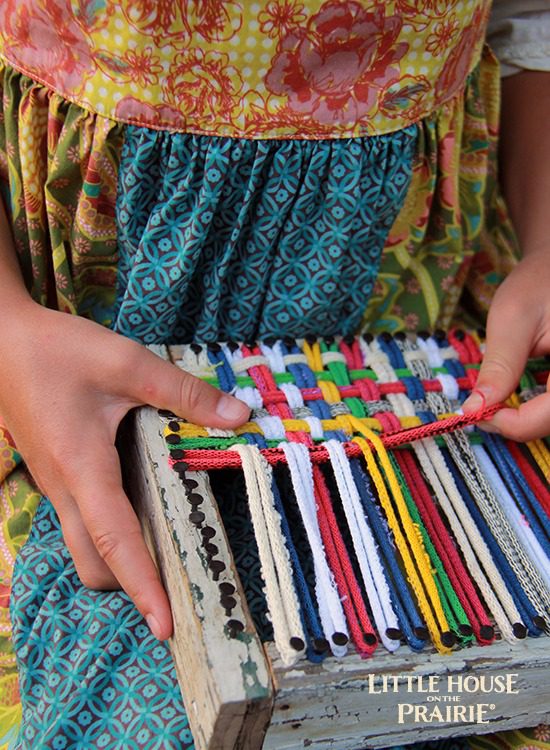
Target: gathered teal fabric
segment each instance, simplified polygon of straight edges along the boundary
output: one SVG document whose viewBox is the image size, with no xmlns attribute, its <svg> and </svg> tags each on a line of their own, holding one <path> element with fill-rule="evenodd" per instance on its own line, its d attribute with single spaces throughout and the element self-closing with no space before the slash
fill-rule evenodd
<svg viewBox="0 0 550 750">
<path fill-rule="evenodd" d="M 336 140 L 250 140 L 161 132 L 135 127 L 128 127 L 120 165 L 117 215 L 119 253 L 117 303 L 113 324 L 116 331 L 145 343 L 233 340 L 249 340 L 256 337 L 315 334 L 345 334 L 357 331 L 375 282 L 385 241 L 408 191 L 417 143 L 418 127 L 412 126 L 390 136 Z"/>
</svg>

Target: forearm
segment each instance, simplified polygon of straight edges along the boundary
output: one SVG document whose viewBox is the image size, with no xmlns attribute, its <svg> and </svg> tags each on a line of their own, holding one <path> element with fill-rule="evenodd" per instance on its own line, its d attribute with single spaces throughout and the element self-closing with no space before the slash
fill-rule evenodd
<svg viewBox="0 0 550 750">
<path fill-rule="evenodd" d="M 34 304 L 25 286 L 14 248 L 10 226 L 2 200 L 0 198 L 0 312 L 4 318 L 6 312 L 17 310 Z"/>
<path fill-rule="evenodd" d="M 546 249 L 550 256 L 550 72 L 525 71 L 503 80 L 500 153 L 502 187 L 524 256 Z"/>
</svg>

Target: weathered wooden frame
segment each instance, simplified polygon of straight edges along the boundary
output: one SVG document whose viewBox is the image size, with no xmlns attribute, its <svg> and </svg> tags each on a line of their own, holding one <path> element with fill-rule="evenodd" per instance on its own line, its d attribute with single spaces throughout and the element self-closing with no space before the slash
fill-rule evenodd
<svg viewBox="0 0 550 750">
<path fill-rule="evenodd" d="M 132 439 L 124 452 L 127 482 L 148 542 L 156 558 L 172 604 L 175 632 L 170 644 L 197 750 L 296 750 L 307 747 L 316 750 L 360 750 L 433 739 L 550 723 L 550 639 L 545 636 L 511 645 L 502 641 L 489 647 L 471 646 L 446 657 L 428 649 L 418 654 L 403 646 L 394 655 L 379 649 L 371 659 L 363 660 L 353 653 L 339 661 L 331 657 L 318 666 L 305 661 L 290 669 L 282 665 L 273 644 L 261 645 L 252 623 L 221 519 L 205 473 L 187 474 L 199 484 L 196 491 L 206 499 L 200 506 L 207 524 L 216 530 L 217 558 L 226 565 L 219 580 L 215 581 L 197 529 L 189 519 L 189 509 L 176 473 L 170 468 L 160 420 L 156 411 L 147 407 L 136 411 Z M 449 675 L 499 676 L 514 674 L 516 694 L 453 693 L 451 697 L 464 707 L 487 704 L 486 723 L 444 721 L 435 723 L 398 722 L 398 704 L 431 705 L 443 700 L 443 689 L 437 698 L 415 690 L 411 693 L 380 692 L 384 676 L 400 675 L 402 684 L 407 676 L 434 675 L 443 688 Z M 231 633 L 220 601 L 219 584 L 222 579 L 234 584 L 236 604 L 232 615 L 246 626 L 239 634 Z M 157 353 L 167 358 L 167 350 L 157 349 Z"/>
</svg>

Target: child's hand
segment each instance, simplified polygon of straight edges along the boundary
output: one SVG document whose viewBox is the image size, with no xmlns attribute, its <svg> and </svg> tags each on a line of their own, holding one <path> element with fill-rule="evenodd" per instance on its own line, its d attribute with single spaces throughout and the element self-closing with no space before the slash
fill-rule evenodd
<svg viewBox="0 0 550 750">
<path fill-rule="evenodd" d="M 486 351 L 479 375 L 476 390 L 464 404 L 464 411 L 474 411 L 482 405 L 484 395 L 486 406 L 505 400 L 516 389 L 529 356 L 539 356 L 550 353 L 550 253 L 545 249 L 537 252 L 531 252 L 517 265 L 497 291 L 488 316 Z M 481 425 L 485 429 L 499 432 L 512 439 L 523 441 L 550 435 L 550 380 L 546 392 L 521 405 L 519 409 L 502 409 L 488 422 Z"/>
<path fill-rule="evenodd" d="M 10 325 L 3 330 L 0 348 L 0 412 L 39 487 L 52 501 L 60 518 L 64 536 L 82 582 L 91 588 L 108 589 L 121 587 L 129 594 L 157 637 L 163 639 L 172 633 L 172 624 L 169 602 L 142 537 L 139 523 L 122 488 L 119 460 L 114 444 L 118 425 L 130 408 L 144 404 L 166 409 L 197 423 L 228 429 L 246 421 L 249 411 L 245 404 L 220 392 L 159 358 L 140 345 L 82 318 L 46 309 L 30 303 L 16 316 L 10 316 Z"/>
</svg>

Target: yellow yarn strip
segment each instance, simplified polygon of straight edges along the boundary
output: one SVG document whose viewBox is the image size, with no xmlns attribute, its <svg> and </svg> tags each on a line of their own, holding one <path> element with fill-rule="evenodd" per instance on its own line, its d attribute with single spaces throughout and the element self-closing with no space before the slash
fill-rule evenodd
<svg viewBox="0 0 550 750">
<path fill-rule="evenodd" d="M 315 372 L 319 372 L 324 370 L 319 344 L 317 342 L 311 345 L 308 342 L 304 341 L 302 349 L 303 352 L 306 357 L 308 366 Z"/>
<path fill-rule="evenodd" d="M 173 431 L 166 426 L 164 430 L 164 436 L 168 436 L 172 434 L 178 434 L 182 437 L 185 438 L 208 437 L 208 432 L 204 427 L 190 423 L 184 422 L 180 422 L 178 432 Z"/>
<path fill-rule="evenodd" d="M 377 434 L 363 427 L 359 419 L 350 417 L 357 432 L 361 432 L 373 445 L 388 482 L 405 534 L 402 532 L 383 478 L 370 447 L 365 439 L 357 437 L 353 439 L 360 447 L 365 457 L 370 476 L 376 487 L 380 501 L 385 512 L 398 549 L 401 554 L 410 583 L 417 596 L 418 603 L 435 646 L 440 653 L 450 653 L 450 649 L 441 642 L 441 631 L 446 631 L 450 628 L 439 597 L 430 561 L 417 528 L 411 517 L 401 492 L 400 486 L 384 446 Z M 411 557 L 409 545 L 415 558 Z"/>
<path fill-rule="evenodd" d="M 363 429 L 373 430 L 379 432 L 383 432 L 383 428 L 378 419 L 367 417 L 363 418 L 353 417 L 354 422 L 350 421 L 352 415 L 339 415 L 332 419 L 321 420 L 322 427 L 324 432 L 328 431 L 341 430 L 350 436 L 357 430 L 353 424 L 360 423 Z M 188 438 L 208 437 L 209 433 L 204 427 L 181 421 L 179 425 L 179 430 L 175 432 L 166 426 L 163 432 L 164 436 L 175 434 L 180 435 L 183 439 Z M 282 423 L 286 432 L 311 432 L 310 424 L 304 420 L 294 419 L 283 419 Z M 264 434 L 257 422 L 251 421 L 234 429 L 234 434 L 239 435 L 247 433 Z M 400 424 L 403 429 L 407 429 L 421 425 L 422 421 L 416 416 L 399 417 Z"/>
<path fill-rule="evenodd" d="M 324 381 L 322 380 L 317 382 L 325 401 L 332 403 L 341 402 L 341 396 L 337 386 L 333 381 Z"/>
<path fill-rule="evenodd" d="M 550 452 L 545 442 L 538 438 L 537 440 L 529 441 L 527 445 L 536 463 L 547 480 L 550 481 Z"/>
<path fill-rule="evenodd" d="M 539 438 L 535 440 L 529 441 L 526 444 L 539 468 L 548 481 L 550 481 L 550 452 L 545 442 Z M 507 404 L 514 408 L 519 408 L 522 402 L 517 394 L 513 392 L 507 400 Z"/>
</svg>

